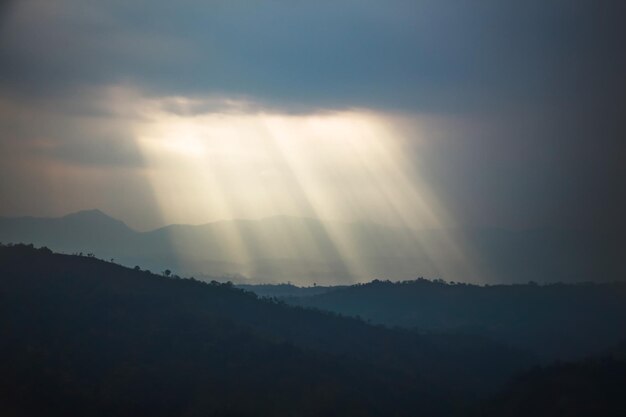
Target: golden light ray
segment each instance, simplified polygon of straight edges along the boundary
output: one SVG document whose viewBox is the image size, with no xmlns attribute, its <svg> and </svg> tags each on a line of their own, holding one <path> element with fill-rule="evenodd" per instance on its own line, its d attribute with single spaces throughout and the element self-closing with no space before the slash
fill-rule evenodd
<svg viewBox="0 0 626 417">
<path fill-rule="evenodd" d="M 323 220 L 320 232 L 308 223 L 308 238 L 304 239 L 290 228 L 304 226 L 294 220 L 277 220 L 258 234 L 250 233 L 246 221 L 224 223 L 219 238 L 223 248 L 212 248 L 204 259 L 187 260 L 198 270 L 206 266 L 205 259 L 235 263 L 233 268 L 247 275 L 272 275 L 272 270 L 263 266 L 266 259 L 282 259 L 286 265 L 293 260 L 299 260 L 301 268 L 315 270 L 315 259 L 337 259 L 351 280 L 367 280 L 384 273 L 370 247 L 384 247 L 386 236 L 369 245 L 355 238 L 353 223 L 362 221 L 374 234 L 378 223 L 406 230 L 407 246 L 396 248 L 398 259 L 411 258 L 411 250 L 427 253 L 421 264 L 427 273 L 453 277 L 476 268 L 457 235 L 435 239 L 408 230 L 440 229 L 451 224 L 451 220 L 428 186 L 421 181 L 415 159 L 407 158 L 398 133 L 393 130 L 389 116 L 358 110 L 304 115 L 291 115 L 246 110 L 244 106 L 235 110 L 190 114 L 171 112 L 162 102 L 152 101 L 144 106 L 143 116 L 137 124 L 137 142 L 147 162 L 148 173 L 164 217 L 174 223 L 204 223 L 224 219 L 257 219 L 280 215 Z M 176 240 L 181 252 L 194 252 Z"/>
</svg>

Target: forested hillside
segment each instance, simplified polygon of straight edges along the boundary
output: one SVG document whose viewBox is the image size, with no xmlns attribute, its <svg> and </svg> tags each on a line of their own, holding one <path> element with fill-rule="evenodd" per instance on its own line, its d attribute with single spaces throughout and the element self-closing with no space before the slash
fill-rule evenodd
<svg viewBox="0 0 626 417">
<path fill-rule="evenodd" d="M 494 339 L 506 344 L 531 351 L 547 360 L 580 358 L 592 354 L 600 354 L 626 339 L 626 283 L 593 284 L 589 283 L 540 285 L 536 284 L 483 286 L 419 279 L 415 281 L 394 283 L 386 281 L 376 281 L 366 284 L 352 286 L 308 297 L 296 297 L 285 299 L 292 304 L 316 308 L 352 316 L 359 316 L 374 323 L 417 329 L 422 332 L 447 332 L 480 335 Z"/>
<path fill-rule="evenodd" d="M 626 349 L 622 348 L 609 354 L 570 363 L 558 363 L 545 367 L 537 367 L 517 377 L 492 399 L 481 406 L 476 415 L 484 417 L 551 417 L 555 416 L 568 417 L 584 417 L 588 416 L 621 417 L 626 415 L 626 396 L 624 391 L 626 386 Z"/>
<path fill-rule="evenodd" d="M 530 356 L 481 338 L 465 337 L 426 337 L 413 332 L 376 327 L 362 321 L 258 299 L 254 294 L 236 289 L 230 285 L 164 277 L 84 256 L 57 255 L 46 249 L 20 245 L 0 248 L 0 407 L 7 416 L 48 415 L 130 416 L 267 415 L 332 416 L 451 415 L 491 392 L 516 372 L 533 363 Z"/>
</svg>

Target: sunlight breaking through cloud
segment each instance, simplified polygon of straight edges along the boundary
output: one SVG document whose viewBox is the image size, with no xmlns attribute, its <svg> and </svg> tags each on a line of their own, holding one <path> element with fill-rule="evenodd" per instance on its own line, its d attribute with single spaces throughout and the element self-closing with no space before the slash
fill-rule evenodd
<svg viewBox="0 0 626 417">
<path fill-rule="evenodd" d="M 420 179 L 413 160 L 408 163 L 403 138 L 392 127 L 392 116 L 365 110 L 351 110 L 305 114 L 281 114 L 234 101 L 203 102 L 178 97 L 144 100 L 140 106 L 140 117 L 134 127 L 137 145 L 145 160 L 146 172 L 164 220 L 175 223 L 205 223 L 220 220 L 265 218 L 275 216 L 290 216 L 294 218 L 260 236 L 249 234 L 245 221 L 227 223 L 220 233 L 221 248 L 215 248 L 205 256 L 215 261 L 236 262 L 238 272 L 251 276 L 259 273 L 257 265 L 267 259 L 297 260 L 306 268 L 329 268 L 328 274 L 343 268 L 346 276 L 360 280 L 373 278 L 381 269 L 371 243 L 355 238 L 352 224 L 374 225 L 379 224 L 408 231 L 406 247 L 391 248 L 399 259 L 410 259 L 418 251 L 425 254 L 422 271 L 441 276 L 455 276 L 474 267 L 458 236 L 434 240 L 412 231 L 444 228 L 453 223 L 432 192 Z M 171 243 L 181 254 L 182 264 L 197 264 L 196 271 L 206 259 L 193 259 L 194 248 L 183 248 L 174 235 Z M 306 223 L 302 218 L 322 219 L 321 231 Z M 334 260 L 334 267 L 315 265 L 319 259 Z M 307 228 L 310 239 L 302 239 L 302 227 Z M 381 236 L 376 245 L 385 245 L 385 237 Z"/>
</svg>

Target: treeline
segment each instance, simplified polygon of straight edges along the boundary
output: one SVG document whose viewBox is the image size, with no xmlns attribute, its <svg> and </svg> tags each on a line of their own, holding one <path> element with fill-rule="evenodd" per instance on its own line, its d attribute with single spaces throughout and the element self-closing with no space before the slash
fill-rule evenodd
<svg viewBox="0 0 626 417">
<path fill-rule="evenodd" d="M 18 245 L 0 248 L 0 409 L 5 416 L 57 416 L 78 415 L 101 416 L 292 416 L 365 416 L 454 415 L 465 410 L 480 397 L 492 392 L 515 373 L 532 363 L 532 357 L 485 340 L 451 340 L 421 336 L 414 332 L 369 325 L 361 320 L 288 306 L 281 301 L 258 299 L 255 295 L 228 285 L 168 277 L 123 267 L 91 257 L 53 254 L 48 250 Z"/>
<path fill-rule="evenodd" d="M 521 349 L 529 350 L 547 360 L 564 360 L 581 358 L 587 355 L 600 354 L 622 342 L 626 336 L 626 282 L 607 283 L 555 284 L 539 285 L 533 282 L 515 285 L 474 285 L 462 283 L 447 283 L 442 280 L 419 279 L 414 281 L 394 282 L 376 280 L 370 283 L 356 285 L 308 297 L 284 298 L 290 304 L 331 311 L 348 316 L 357 316 L 374 323 L 413 329 L 425 333 L 438 332 L 484 336 Z"/>
<path fill-rule="evenodd" d="M 407 329 L 368 324 L 367 320 L 291 306 L 277 298 L 260 298 L 229 283 L 207 282 L 127 268 L 90 256 L 60 255 L 28 245 L 0 246 L 0 409 L 3 416 L 16 417 L 39 415 L 138 416 L 461 416 L 622 416 L 625 410 L 626 362 L 623 347 L 613 355 L 543 366 L 531 355 L 476 334 L 443 332 L 425 334 Z M 405 295 L 422 286 L 437 292 L 459 287 L 481 292 L 486 288 L 422 280 L 397 284 L 382 281 L 334 291 L 343 296 L 356 291 L 392 291 L 400 305 L 408 302 L 394 292 L 400 287 Z M 514 286 L 531 293 L 547 286 Z M 331 292 L 310 298 L 331 296 Z M 589 290 L 595 286 L 575 286 Z"/>
</svg>

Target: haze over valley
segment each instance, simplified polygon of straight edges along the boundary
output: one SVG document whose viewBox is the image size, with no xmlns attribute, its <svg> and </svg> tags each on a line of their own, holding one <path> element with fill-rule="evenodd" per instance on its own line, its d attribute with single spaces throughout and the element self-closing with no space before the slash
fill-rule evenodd
<svg viewBox="0 0 626 417">
<path fill-rule="evenodd" d="M 624 0 L 318 0 L 177 0 L 4 0 L 0 2 L 0 417 L 181 417 L 626 417 L 626 29 Z"/>
<path fill-rule="evenodd" d="M 98 210 L 89 210 L 57 218 L 0 218 L 0 242 L 31 243 L 67 253 L 92 253 L 103 259 L 113 259 L 125 265 L 160 272 L 168 269 L 177 274 L 205 279 L 231 280 L 237 283 L 292 283 L 300 286 L 349 284 L 377 279 L 403 280 L 423 277 L 481 284 L 541 282 L 546 283 L 626 280 L 626 266 L 617 250 L 606 243 L 623 238 L 609 233 L 560 230 L 511 231 L 498 229 L 453 230 L 449 229 L 416 230 L 363 222 L 326 222 L 309 218 L 278 216 L 257 220 L 228 220 L 199 225 L 172 225 L 145 232 L 138 232 Z M 465 256 L 457 249 L 462 246 L 472 248 L 472 257 Z"/>
</svg>

